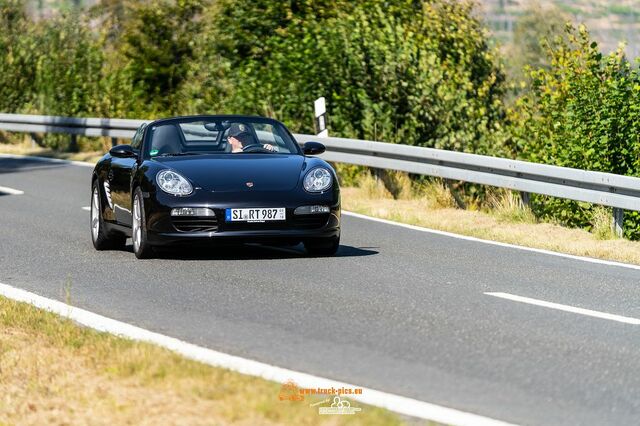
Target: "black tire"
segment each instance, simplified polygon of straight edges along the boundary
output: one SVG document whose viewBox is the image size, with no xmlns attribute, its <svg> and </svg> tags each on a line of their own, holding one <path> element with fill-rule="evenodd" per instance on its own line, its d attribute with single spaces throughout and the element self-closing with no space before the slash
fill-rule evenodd
<svg viewBox="0 0 640 426">
<path fill-rule="evenodd" d="M 116 232 L 107 232 L 102 214 L 102 198 L 100 195 L 100 190 L 97 179 L 92 183 L 92 191 L 90 209 L 90 226 L 93 245 L 96 250 L 120 250 L 124 249 L 126 241 L 126 237 L 124 234 Z"/>
<path fill-rule="evenodd" d="M 132 232 L 133 250 L 137 259 L 145 259 L 152 258 L 154 254 L 153 247 L 148 243 L 146 227 L 146 218 L 143 203 L 143 196 L 140 188 L 136 188 L 133 199 L 132 208 Z"/>
<path fill-rule="evenodd" d="M 303 243 L 306 250 L 309 255 L 314 256 L 331 256 L 335 255 L 339 248 L 340 242 L 340 237 L 335 237 L 333 238 L 324 239 L 318 240 L 308 240 Z"/>
</svg>

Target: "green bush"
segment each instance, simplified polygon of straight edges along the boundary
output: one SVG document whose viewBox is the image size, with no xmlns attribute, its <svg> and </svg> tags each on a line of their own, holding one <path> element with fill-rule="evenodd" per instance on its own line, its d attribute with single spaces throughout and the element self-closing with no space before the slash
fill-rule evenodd
<svg viewBox="0 0 640 426">
<path fill-rule="evenodd" d="M 530 73 L 531 81 L 528 93 L 519 100 L 511 116 L 514 139 L 512 147 L 519 157 L 526 160 L 568 167 L 634 176 L 638 176 L 640 172 L 640 75 L 637 69 L 631 66 L 620 49 L 608 55 L 603 55 L 584 27 L 577 29 L 569 27 L 567 40 L 557 38 L 554 44 L 548 44 L 549 67 L 535 70 Z M 544 218 L 551 218 L 572 226 L 590 227 L 593 222 L 593 205 L 541 196 L 534 196 L 533 207 L 536 214 Z M 638 234 L 638 222 L 629 215 L 627 237 Z"/>
<path fill-rule="evenodd" d="M 181 98 L 183 88 L 192 70 L 197 53 L 195 49 L 197 39 L 202 36 L 204 25 L 199 16 L 208 1 L 196 0 L 155 0 L 130 4 L 128 12 L 124 18 L 121 32 L 116 40 L 117 44 L 116 48 L 123 59 L 125 73 L 131 80 L 134 90 L 134 104 L 129 108 L 140 111 L 146 116 L 179 115 L 188 105 L 190 100 Z"/>
<path fill-rule="evenodd" d="M 286 2 L 271 0 L 158 0 L 142 3 L 125 0 L 104 0 L 92 9 L 89 17 L 71 12 L 34 22 L 27 17 L 20 0 L 0 0 L 5 31 L 0 36 L 0 44 L 10 51 L 0 62 L 3 110 L 79 116 L 96 115 L 149 117 L 202 112 L 266 114 L 280 118 L 297 131 L 313 132 L 312 100 L 322 95 L 327 96 L 331 133 L 336 135 L 499 155 L 502 146 L 494 136 L 501 127 L 503 78 L 495 51 L 488 47 L 486 33 L 480 21 L 473 16 L 471 3 L 448 0 L 364 0 L 359 2 L 326 0 L 293 0 Z"/>
<path fill-rule="evenodd" d="M 75 15 L 71 14 L 44 21 L 35 27 L 33 34 L 38 49 L 34 53 L 36 60 L 35 77 L 33 83 L 34 96 L 28 108 L 37 111 L 47 111 L 47 115 L 86 116 L 96 113 L 96 106 L 100 96 L 101 72 L 104 60 L 102 49 L 87 23 L 81 20 Z"/>
<path fill-rule="evenodd" d="M 517 17 L 513 33 L 513 38 L 507 45 L 505 51 L 505 59 L 508 77 L 517 89 L 519 89 L 519 83 L 526 79 L 527 67 L 536 69 L 549 67 L 549 59 L 545 44 L 552 43 L 559 36 L 563 39 L 566 22 L 571 21 L 571 17 L 563 12 L 560 8 L 552 4 L 548 4 L 543 7 L 540 3 L 532 2 L 523 9 L 522 14 Z"/>
<path fill-rule="evenodd" d="M 31 27 L 26 14 L 24 0 L 0 0 L 0 52 L 0 101 L 0 112 L 19 112 L 26 99 L 30 97 L 34 90 L 33 85 L 35 66 L 33 51 L 38 47 L 30 33 Z"/>
<path fill-rule="evenodd" d="M 302 131 L 312 132 L 313 100 L 319 96 L 327 97 L 330 131 L 334 135 L 484 153 L 500 151 L 493 135 L 500 127 L 503 76 L 494 51 L 488 47 L 484 27 L 474 16 L 470 4 L 456 1 L 391 1 L 331 2 L 291 1 L 282 6 L 280 1 L 226 0 L 219 16 L 219 54 L 228 61 L 235 95 L 229 102 L 235 111 L 273 115 Z"/>
<path fill-rule="evenodd" d="M 31 21 L 26 14 L 24 2 L 13 0 L 0 0 L 0 20 L 3 30 L 0 34 L 0 50 L 7 53 L 0 56 L 0 109 L 4 112 L 41 113 L 70 116 L 83 116 L 94 115 L 100 112 L 98 106 L 103 96 L 100 89 L 103 80 L 101 73 L 104 61 L 104 55 L 96 36 L 86 21 L 76 14 L 67 14 L 36 22 Z M 45 135 L 44 145 L 56 148 L 65 148 L 69 142 L 69 136 Z"/>
</svg>

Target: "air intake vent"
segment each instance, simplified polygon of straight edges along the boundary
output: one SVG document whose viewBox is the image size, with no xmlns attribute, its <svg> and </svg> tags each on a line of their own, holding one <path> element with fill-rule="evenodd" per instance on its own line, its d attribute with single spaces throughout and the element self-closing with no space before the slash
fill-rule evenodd
<svg viewBox="0 0 640 426">
<path fill-rule="evenodd" d="M 218 229 L 218 223 L 216 217 L 173 217 L 172 220 L 173 225 L 178 231 L 183 232 L 216 232 Z"/>
</svg>

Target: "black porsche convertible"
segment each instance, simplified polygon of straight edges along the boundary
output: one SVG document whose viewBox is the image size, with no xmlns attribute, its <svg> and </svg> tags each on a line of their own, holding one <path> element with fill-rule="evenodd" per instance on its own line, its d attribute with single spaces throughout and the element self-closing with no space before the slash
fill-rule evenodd
<svg viewBox="0 0 640 426">
<path fill-rule="evenodd" d="M 92 176 L 91 191 L 91 233 L 94 246 L 97 250 L 124 248 L 127 236 L 132 238 L 134 254 L 139 258 L 153 257 L 155 247 L 188 244 L 262 243 L 276 245 L 294 245 L 302 243 L 310 255 L 331 255 L 336 253 L 340 239 L 340 191 L 335 172 L 327 162 L 313 156 L 324 152 L 324 146 L 317 142 L 308 142 L 301 148 L 284 124 L 272 119 L 244 116 L 190 116 L 158 120 L 141 126 L 135 134 L 130 145 L 116 145 L 97 163 Z"/>
</svg>

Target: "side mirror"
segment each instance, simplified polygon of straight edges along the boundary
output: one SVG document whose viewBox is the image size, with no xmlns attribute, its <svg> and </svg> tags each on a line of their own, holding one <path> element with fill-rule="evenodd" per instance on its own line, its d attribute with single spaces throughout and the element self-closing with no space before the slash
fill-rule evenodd
<svg viewBox="0 0 640 426">
<path fill-rule="evenodd" d="M 318 155 L 324 153 L 326 149 L 324 145 L 322 143 L 310 141 L 311 142 L 306 142 L 303 147 L 303 153 L 306 155 Z"/>
<path fill-rule="evenodd" d="M 130 158 L 135 157 L 138 155 L 133 148 L 129 145 L 124 144 L 122 145 L 118 145 L 112 148 L 111 148 L 109 152 L 111 156 L 121 158 Z"/>
</svg>

